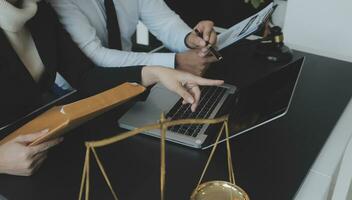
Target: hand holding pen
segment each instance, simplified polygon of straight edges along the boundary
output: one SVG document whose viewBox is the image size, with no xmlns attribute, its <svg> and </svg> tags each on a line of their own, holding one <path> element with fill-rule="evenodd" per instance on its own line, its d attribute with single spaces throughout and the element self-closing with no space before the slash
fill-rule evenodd
<svg viewBox="0 0 352 200">
<path fill-rule="evenodd" d="M 179 70 L 186 71 L 198 76 L 202 76 L 210 65 L 210 64 L 218 61 L 222 59 L 221 55 L 217 53 L 215 49 L 211 46 L 216 43 L 217 35 L 213 28 L 214 26 L 213 22 L 209 21 L 200 21 L 197 25 L 192 32 L 189 33 L 185 38 L 184 43 L 190 50 L 185 51 L 176 53 L 175 58 L 175 68 Z"/>
<path fill-rule="evenodd" d="M 200 51 L 199 56 L 204 57 L 208 55 L 209 55 L 209 51 L 218 59 L 216 60 L 221 60 L 222 56 L 216 51 L 212 45 L 216 44 L 217 36 L 217 35 L 213 28 L 214 26 L 213 22 L 209 21 L 202 21 L 198 23 L 194 29 L 194 31 L 190 33 L 187 37 L 185 41 L 185 43 L 189 48 L 194 49 L 200 49 Z"/>
<path fill-rule="evenodd" d="M 220 60 L 223 59 L 222 55 L 217 51 L 213 48 L 212 44 L 207 41 L 206 42 L 206 48 L 208 48 L 213 55 L 218 59 L 216 60 Z M 198 29 L 195 29 L 196 34 L 200 37 L 202 37 L 202 35 Z M 204 52 L 203 49 L 202 52 Z"/>
</svg>

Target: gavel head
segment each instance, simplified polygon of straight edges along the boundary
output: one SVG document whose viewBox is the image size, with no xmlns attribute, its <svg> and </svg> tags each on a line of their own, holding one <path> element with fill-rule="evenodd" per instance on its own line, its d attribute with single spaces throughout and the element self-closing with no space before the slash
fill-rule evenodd
<svg viewBox="0 0 352 200">
<path fill-rule="evenodd" d="M 283 32 L 282 31 L 281 27 L 277 26 L 275 26 L 270 29 L 272 42 L 278 44 L 282 44 L 284 40 Z"/>
</svg>

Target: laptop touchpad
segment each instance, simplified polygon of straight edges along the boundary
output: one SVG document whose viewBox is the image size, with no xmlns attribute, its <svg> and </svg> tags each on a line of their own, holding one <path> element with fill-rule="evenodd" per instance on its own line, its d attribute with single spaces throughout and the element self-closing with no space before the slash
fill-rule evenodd
<svg viewBox="0 0 352 200">
<path fill-rule="evenodd" d="M 123 124 L 127 124 L 138 127 L 149 124 L 156 123 L 160 119 L 160 115 L 163 111 L 166 114 L 174 105 L 180 98 L 178 95 L 170 91 L 163 86 L 158 84 L 152 88 L 150 93 L 146 101 L 142 102 L 138 102 L 118 121 Z"/>
</svg>

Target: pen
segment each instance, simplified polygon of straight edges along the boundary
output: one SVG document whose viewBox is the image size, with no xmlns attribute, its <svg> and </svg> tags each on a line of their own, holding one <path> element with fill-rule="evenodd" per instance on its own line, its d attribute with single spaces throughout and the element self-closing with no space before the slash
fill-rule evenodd
<svg viewBox="0 0 352 200">
<path fill-rule="evenodd" d="M 223 58 L 221 54 L 213 48 L 211 44 L 207 41 L 206 40 L 206 44 L 210 51 L 217 59 L 218 60 L 222 60 Z M 195 33 L 198 34 L 196 35 L 202 38 L 202 34 L 200 33 L 198 29 L 195 29 Z"/>
</svg>

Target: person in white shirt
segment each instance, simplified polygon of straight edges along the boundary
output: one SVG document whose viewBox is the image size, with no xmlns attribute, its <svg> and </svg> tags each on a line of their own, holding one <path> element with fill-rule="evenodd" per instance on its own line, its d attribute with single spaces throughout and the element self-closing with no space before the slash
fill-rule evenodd
<svg viewBox="0 0 352 200">
<path fill-rule="evenodd" d="M 121 38 L 122 50 L 112 49 L 108 47 L 108 42 L 107 17 L 104 0 L 48 0 L 58 13 L 61 21 L 74 40 L 88 57 L 96 64 L 105 67 L 120 67 L 136 65 L 160 65 L 179 69 L 190 72 L 197 75 L 201 75 L 203 71 L 211 62 L 215 62 L 217 59 L 208 53 L 206 41 L 212 44 L 216 43 L 216 34 L 213 28 L 213 22 L 209 21 L 200 21 L 196 27 L 203 35 L 203 38 L 197 36 L 195 32 L 181 20 L 179 16 L 169 8 L 163 0 L 113 0 L 113 2 L 117 15 Z M 143 22 L 148 28 L 164 45 L 175 53 L 143 53 L 131 52 L 132 44 L 131 37 L 135 32 L 139 20 Z"/>
</svg>

